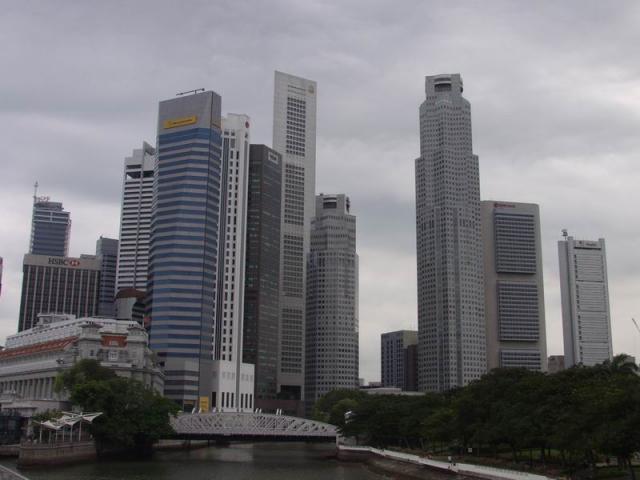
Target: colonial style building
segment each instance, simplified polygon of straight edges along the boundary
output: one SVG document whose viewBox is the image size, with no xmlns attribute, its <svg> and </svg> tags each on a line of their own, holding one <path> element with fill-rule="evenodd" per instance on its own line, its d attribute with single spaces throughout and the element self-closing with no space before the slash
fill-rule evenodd
<svg viewBox="0 0 640 480">
<path fill-rule="evenodd" d="M 148 337 L 143 328 L 136 322 L 99 318 L 76 318 L 71 315 L 41 315 L 39 324 L 32 328 L 7 338 L 7 347 L 0 352 L 0 409 L 13 411 L 28 416 L 45 410 L 69 408 L 66 393 L 57 393 L 54 388 L 56 375 L 83 359 L 95 359 L 104 366 L 114 370 L 117 375 L 137 380 L 161 393 L 164 387 L 164 376 L 148 346 Z"/>
</svg>

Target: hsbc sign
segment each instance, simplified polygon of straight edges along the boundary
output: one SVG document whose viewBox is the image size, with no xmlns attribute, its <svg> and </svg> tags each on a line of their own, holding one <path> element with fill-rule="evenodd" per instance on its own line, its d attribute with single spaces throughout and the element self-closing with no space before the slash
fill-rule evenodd
<svg viewBox="0 0 640 480">
<path fill-rule="evenodd" d="M 80 266 L 80 260 L 73 258 L 57 257 L 48 257 L 48 265 L 54 265 L 72 267 L 76 267 Z"/>
</svg>

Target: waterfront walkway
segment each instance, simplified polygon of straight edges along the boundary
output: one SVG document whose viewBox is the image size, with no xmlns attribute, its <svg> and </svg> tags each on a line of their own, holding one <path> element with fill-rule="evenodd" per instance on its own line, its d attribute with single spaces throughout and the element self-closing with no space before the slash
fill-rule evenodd
<svg viewBox="0 0 640 480">
<path fill-rule="evenodd" d="M 4 466 L 0 465 L 0 480 L 29 480 L 28 478 Z"/>
<path fill-rule="evenodd" d="M 462 463 L 452 463 L 434 460 L 416 455 L 364 446 L 349 446 L 339 445 L 338 447 L 341 451 L 359 453 L 368 453 L 393 460 L 424 466 L 447 472 L 493 480 L 555 480 L 546 476 L 511 470 L 485 466 Z"/>
</svg>

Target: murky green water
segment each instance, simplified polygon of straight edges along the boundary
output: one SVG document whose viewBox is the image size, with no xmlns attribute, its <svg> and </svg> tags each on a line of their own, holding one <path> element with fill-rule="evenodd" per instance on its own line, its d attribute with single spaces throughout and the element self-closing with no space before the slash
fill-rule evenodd
<svg viewBox="0 0 640 480">
<path fill-rule="evenodd" d="M 329 457 L 335 452 L 335 446 L 330 444 L 278 443 L 259 443 L 257 444 L 234 444 L 229 447 L 214 447 L 189 451 L 159 452 L 150 461 L 104 461 L 72 466 L 43 469 L 26 469 L 19 472 L 32 480 L 217 480 L 291 480 L 351 480 L 380 479 L 386 478 L 369 471 L 364 465 L 357 463 L 343 463 Z M 1 463 L 15 470 L 15 462 L 3 461 Z"/>
</svg>

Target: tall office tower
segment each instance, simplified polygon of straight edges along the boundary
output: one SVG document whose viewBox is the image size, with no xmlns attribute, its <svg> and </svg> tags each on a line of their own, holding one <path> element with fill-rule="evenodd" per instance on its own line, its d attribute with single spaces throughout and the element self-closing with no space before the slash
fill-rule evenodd
<svg viewBox="0 0 640 480">
<path fill-rule="evenodd" d="M 280 273 L 281 279 L 279 332 L 278 390 L 280 397 L 300 400 L 304 400 L 304 345 L 306 258 L 309 251 L 309 236 L 310 222 L 315 210 L 316 97 L 317 93 L 317 82 L 275 71 L 273 137 L 273 149 L 282 154 L 283 170 L 281 216 L 281 238 Z"/>
<path fill-rule="evenodd" d="M 38 315 L 52 313 L 71 314 L 81 317 L 95 316 L 98 312 L 98 305 L 101 264 L 95 256 L 85 256 L 77 258 L 25 254 L 23 264 L 23 278 L 19 318 L 18 331 L 29 329 L 36 325 Z"/>
<path fill-rule="evenodd" d="M 150 237 L 149 279 L 147 295 L 150 319 L 150 343 L 164 366 L 165 378 L 165 396 L 175 401 L 188 412 L 197 406 L 208 411 L 212 385 L 213 339 L 217 286 L 218 248 L 221 190 L 221 98 L 216 92 L 208 91 L 161 101 L 159 105 L 156 176 L 154 183 L 154 201 Z"/>
<path fill-rule="evenodd" d="M 487 345 L 487 365 L 489 370 L 500 367 L 519 367 L 540 371 L 547 371 L 546 337 L 539 206 L 535 204 L 489 201 L 481 201 L 482 231 L 484 254 L 485 308 Z"/>
<path fill-rule="evenodd" d="M 564 345 L 564 359 L 565 369 L 577 364 L 592 366 L 612 358 L 612 344 L 605 243 L 604 238 L 597 241 L 575 240 L 564 231 L 565 239 L 558 242 Z"/>
<path fill-rule="evenodd" d="M 427 76 L 425 80 L 426 99 L 420 106 L 420 156 L 416 161 L 416 218 L 418 278 L 419 390 L 437 392 L 464 385 L 486 373 L 486 346 L 484 316 L 484 292 L 481 237 L 478 157 L 472 153 L 471 104 L 462 96 L 463 86 L 460 74 Z"/>
<path fill-rule="evenodd" d="M 270 402 L 276 399 L 277 387 L 278 331 L 280 276 L 280 245 L 282 161 L 280 154 L 264 145 L 250 145 L 247 209 L 247 223 L 243 349 L 243 362 L 255 365 L 254 387 L 256 407 L 270 409 Z"/>
<path fill-rule="evenodd" d="M 141 291 L 145 291 L 147 287 L 147 276 L 149 249 L 150 226 L 152 209 L 154 172 L 156 149 L 144 141 L 141 149 L 135 149 L 130 157 L 125 157 L 123 181 L 120 227 L 120 237 L 116 284 L 116 293 L 126 288 L 131 288 Z"/>
<path fill-rule="evenodd" d="M 243 339 L 246 232 L 247 212 L 247 187 L 249 163 L 250 128 L 249 117 L 245 115 L 229 114 L 222 119 L 223 142 L 222 147 L 222 166 L 221 211 L 219 241 L 221 258 L 218 264 L 218 291 L 214 340 L 214 352 L 212 398 L 212 406 L 219 411 L 252 411 L 254 402 L 254 374 L 253 365 L 243 363 Z"/>
<path fill-rule="evenodd" d="M 393 332 L 383 333 L 381 336 L 381 382 L 383 387 L 394 387 L 399 388 L 405 391 L 415 391 L 417 388 L 417 365 L 413 363 L 416 359 L 414 354 L 416 348 L 409 348 L 417 346 L 418 340 L 418 331 L 402 330 Z"/>
<path fill-rule="evenodd" d="M 118 240 L 107 238 L 101 236 L 96 243 L 96 256 L 100 262 L 101 268 L 98 314 L 101 316 L 115 317 L 115 295 L 116 273 L 118 249 Z"/>
<path fill-rule="evenodd" d="M 34 197 L 29 253 L 36 255 L 58 256 L 63 257 L 68 256 L 70 228 L 71 224 L 70 213 L 64 210 L 62 203 L 49 201 L 49 197 Z"/>
<path fill-rule="evenodd" d="M 306 343 L 305 384 L 307 411 L 321 396 L 334 389 L 356 389 L 359 385 L 358 290 L 358 256 L 356 252 L 356 219 L 350 212 L 350 199 L 343 194 L 335 195 L 320 194 L 316 198 L 316 214 L 311 223 L 311 242 L 307 268 Z"/>
</svg>

